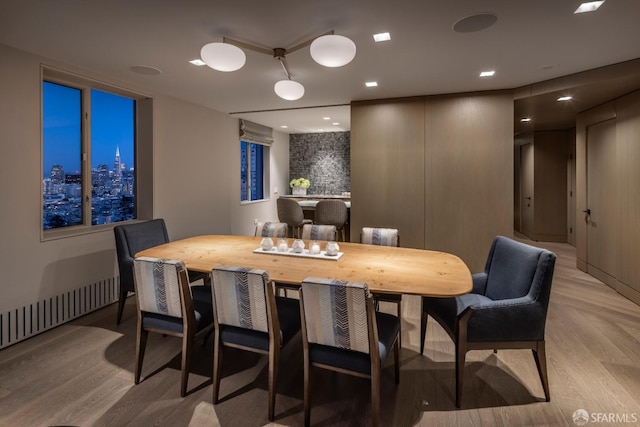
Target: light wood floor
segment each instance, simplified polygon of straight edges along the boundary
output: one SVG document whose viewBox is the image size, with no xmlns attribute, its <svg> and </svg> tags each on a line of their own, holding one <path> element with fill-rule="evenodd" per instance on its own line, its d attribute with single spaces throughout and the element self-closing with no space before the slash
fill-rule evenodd
<svg viewBox="0 0 640 427">
<path fill-rule="evenodd" d="M 478 351 L 468 353 L 461 410 L 454 407 L 454 345 L 435 321 L 430 320 L 424 356 L 418 354 L 420 301 L 418 297 L 405 297 L 400 386 L 394 386 L 392 369 L 388 364 L 382 379 L 382 425 L 405 426 L 573 426 L 572 415 L 579 408 L 592 413 L 637 414 L 640 421 L 640 308 L 605 285 L 575 268 L 575 250 L 566 244 L 542 244 L 558 254 L 546 331 L 551 402 L 546 402 L 531 352 L 526 350 Z M 128 299 L 123 324 L 115 326 L 116 305 L 109 307 L 0 351 L 0 426 L 39 426 L 62 425 L 87 426 L 194 426 L 209 425 L 234 426 L 259 426 L 267 424 L 267 358 L 240 351 L 225 350 L 221 390 L 222 402 L 214 407 L 211 403 L 211 342 L 195 351 L 188 397 L 179 397 L 180 343 L 178 339 L 151 335 L 143 369 L 143 382 L 135 387 L 133 383 L 135 310 L 133 297 Z M 313 390 L 312 424 L 318 426 L 358 426 L 368 423 L 370 408 L 369 386 L 366 380 L 321 370 L 312 372 Z M 276 425 L 303 425 L 301 343 L 298 337 L 282 353 L 276 408 Z M 610 422 L 591 425 L 631 425 Z"/>
</svg>

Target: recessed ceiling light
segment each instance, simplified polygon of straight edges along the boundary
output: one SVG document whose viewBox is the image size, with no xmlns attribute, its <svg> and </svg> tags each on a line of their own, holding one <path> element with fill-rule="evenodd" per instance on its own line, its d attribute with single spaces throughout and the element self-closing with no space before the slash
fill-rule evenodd
<svg viewBox="0 0 640 427">
<path fill-rule="evenodd" d="M 195 60 L 190 60 L 189 62 L 194 65 L 198 66 L 202 66 L 206 65 L 206 63 L 200 59 L 193 59 Z"/>
<path fill-rule="evenodd" d="M 459 33 L 467 33 L 479 31 L 489 28 L 497 22 L 497 16 L 493 14 L 489 13 L 482 13 L 475 15 L 466 17 L 456 22 L 453 26 L 453 30 Z"/>
<path fill-rule="evenodd" d="M 595 1 L 582 3 L 574 12 L 574 14 L 584 13 L 588 12 L 592 12 L 596 10 L 603 4 L 605 0 L 601 0 L 603 1 Z"/>
<path fill-rule="evenodd" d="M 366 87 L 374 87 L 378 86 L 378 83 L 374 81 L 370 81 L 365 83 Z"/>
<path fill-rule="evenodd" d="M 284 129 L 288 128 L 288 126 L 286 125 L 281 125 L 280 127 Z"/>
<path fill-rule="evenodd" d="M 329 120 L 332 118 L 330 117 L 327 116 L 323 117 L 323 120 Z"/>
<path fill-rule="evenodd" d="M 568 101 L 572 99 L 572 96 L 562 96 L 557 99 L 557 101 Z"/>
<path fill-rule="evenodd" d="M 135 65 L 130 67 L 130 70 L 139 74 L 154 76 L 162 74 L 162 71 L 156 68 L 150 66 L 142 65 Z"/>
<path fill-rule="evenodd" d="M 382 33 L 374 34 L 373 37 L 376 43 L 377 42 L 387 41 L 391 39 L 390 34 L 391 33 L 386 32 Z"/>
<path fill-rule="evenodd" d="M 488 71 L 483 71 L 480 73 L 480 77 L 490 77 L 494 76 L 495 72 L 494 70 L 486 70 Z"/>
<path fill-rule="evenodd" d="M 331 124 L 336 126 L 340 124 L 339 122 L 334 122 Z"/>
<path fill-rule="evenodd" d="M 532 119 L 528 117 L 524 117 L 519 120 L 522 122 L 531 122 Z"/>
</svg>

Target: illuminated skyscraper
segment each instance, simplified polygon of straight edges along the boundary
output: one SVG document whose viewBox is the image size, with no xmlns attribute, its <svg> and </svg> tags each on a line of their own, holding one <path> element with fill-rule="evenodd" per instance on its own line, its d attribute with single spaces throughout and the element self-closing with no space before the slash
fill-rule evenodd
<svg viewBox="0 0 640 427">
<path fill-rule="evenodd" d="M 119 146 L 117 146 L 116 151 L 114 163 L 114 168 L 111 181 L 112 187 L 112 194 L 116 195 L 119 194 L 122 188 L 122 165 L 120 157 Z"/>
<path fill-rule="evenodd" d="M 65 182 L 65 178 L 64 169 L 62 165 L 58 164 L 54 164 L 51 168 L 50 175 L 52 185 L 53 184 L 64 184 Z"/>
<path fill-rule="evenodd" d="M 120 183 L 122 175 L 122 165 L 120 157 L 119 146 L 117 146 L 116 151 L 114 163 L 114 170 L 113 168 L 114 176 L 114 181 L 117 181 L 117 183 Z"/>
<path fill-rule="evenodd" d="M 97 179 L 96 183 L 95 188 L 101 194 L 111 187 L 111 183 L 109 178 L 109 169 L 107 164 L 99 164 L 97 168 Z"/>
</svg>

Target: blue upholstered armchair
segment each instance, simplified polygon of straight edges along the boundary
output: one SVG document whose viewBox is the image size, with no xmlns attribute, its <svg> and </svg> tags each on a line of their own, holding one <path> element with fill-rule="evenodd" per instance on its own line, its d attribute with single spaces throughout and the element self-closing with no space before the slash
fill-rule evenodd
<svg viewBox="0 0 640 427">
<path fill-rule="evenodd" d="M 137 252 L 170 242 L 164 219 L 155 219 L 147 221 L 120 225 L 114 227 L 116 250 L 120 279 L 120 287 L 117 318 L 117 324 L 120 324 L 127 296 L 130 292 L 134 292 L 134 275 L 133 271 L 134 259 Z M 207 284 L 210 274 L 192 271 L 188 271 L 189 281 L 192 282 L 201 279 Z"/>
<path fill-rule="evenodd" d="M 117 318 L 117 325 L 121 322 L 122 315 L 127 296 L 129 292 L 134 292 L 134 276 L 133 267 L 135 254 L 143 250 L 169 242 L 169 239 L 165 223 L 163 219 L 157 219 L 148 221 L 115 226 L 114 231 L 118 264 L 120 277 L 120 287 Z"/>
<path fill-rule="evenodd" d="M 467 351 L 481 349 L 532 349 L 547 402 L 550 398 L 546 362 L 544 331 L 556 256 L 552 252 L 521 243 L 499 235 L 491 246 L 484 272 L 473 275 L 473 288 L 471 293 L 453 298 L 422 297 L 421 352 L 423 353 L 428 314 L 441 325 L 454 341 L 456 349 L 456 406 L 460 407 L 465 356 Z"/>
</svg>

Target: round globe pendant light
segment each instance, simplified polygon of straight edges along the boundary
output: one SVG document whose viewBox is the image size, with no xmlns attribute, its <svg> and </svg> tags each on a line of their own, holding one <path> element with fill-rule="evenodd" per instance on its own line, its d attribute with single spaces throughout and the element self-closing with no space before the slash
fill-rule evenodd
<svg viewBox="0 0 640 427">
<path fill-rule="evenodd" d="M 201 59 L 211 68 L 219 71 L 228 72 L 235 71 L 243 67 L 246 61 L 246 56 L 242 49 L 227 43 L 214 42 L 204 45 L 201 50 Z"/>
<path fill-rule="evenodd" d="M 274 88 L 275 93 L 280 97 L 286 100 L 297 100 L 301 98 L 304 94 L 305 90 L 303 85 L 295 81 L 291 80 L 282 80 L 275 83 Z"/>
<path fill-rule="evenodd" d="M 310 53 L 312 58 L 321 65 L 328 67 L 340 67 L 345 65 L 352 61 L 356 54 L 356 46 L 353 41 L 346 37 L 338 35 L 327 35 L 316 38 L 310 45 Z"/>
</svg>

